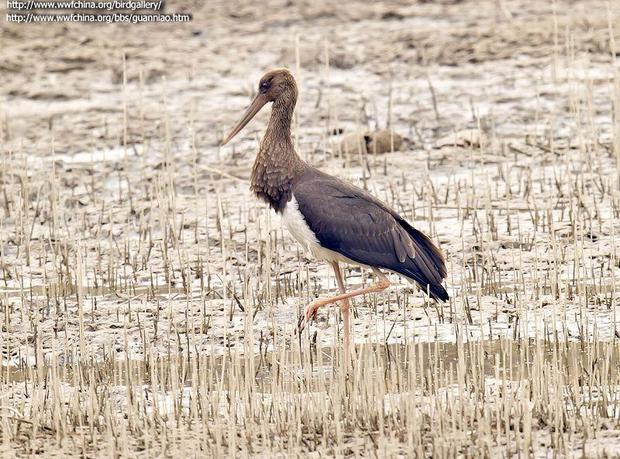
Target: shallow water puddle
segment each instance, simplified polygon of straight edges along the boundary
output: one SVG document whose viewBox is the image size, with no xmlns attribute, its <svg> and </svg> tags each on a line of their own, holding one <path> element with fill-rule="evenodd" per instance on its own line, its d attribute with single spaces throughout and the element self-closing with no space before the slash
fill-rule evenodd
<svg viewBox="0 0 620 459">
<path fill-rule="evenodd" d="M 0 377 L 6 383 L 34 383 L 56 377 L 70 385 L 95 378 L 95 382 L 119 385 L 145 385 L 157 380 L 162 388 L 174 384 L 188 387 L 201 386 L 201 379 L 205 379 L 208 387 L 213 386 L 231 376 L 246 381 L 245 375 L 252 375 L 256 392 L 271 392 L 272 383 L 276 382 L 292 393 L 302 392 L 303 388 L 332 381 L 342 376 L 339 362 L 342 357 L 341 349 L 327 348 L 307 349 L 302 353 L 297 349 L 246 357 L 238 354 L 160 357 L 153 357 L 146 360 L 130 359 L 106 359 L 102 362 L 61 366 L 27 367 L 6 366 L 1 370 Z M 441 375 L 456 373 L 458 365 L 463 371 L 477 371 L 480 377 L 493 377 L 509 381 L 528 379 L 543 365 L 552 365 L 588 374 L 589 369 L 605 360 L 612 370 L 620 368 L 620 346 L 616 343 L 601 342 L 593 343 L 584 342 L 518 341 L 501 339 L 458 343 L 444 343 L 440 342 L 404 344 L 365 344 L 356 346 L 355 353 L 356 364 L 346 378 L 356 377 L 387 378 L 387 372 L 401 374 L 404 381 L 412 382 L 433 379 Z"/>
</svg>

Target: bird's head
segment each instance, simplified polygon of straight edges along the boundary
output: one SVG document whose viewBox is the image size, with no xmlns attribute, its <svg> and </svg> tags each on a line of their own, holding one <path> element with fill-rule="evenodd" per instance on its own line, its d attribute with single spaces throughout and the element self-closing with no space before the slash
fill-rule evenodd
<svg viewBox="0 0 620 459">
<path fill-rule="evenodd" d="M 292 74 L 286 68 L 272 70 L 266 73 L 260 80 L 258 87 L 258 92 L 241 119 L 230 132 L 227 137 L 221 144 L 224 145 L 240 132 L 251 119 L 260 111 L 263 106 L 269 102 L 280 103 L 280 102 L 289 103 L 294 105 L 298 94 L 296 82 Z"/>
</svg>

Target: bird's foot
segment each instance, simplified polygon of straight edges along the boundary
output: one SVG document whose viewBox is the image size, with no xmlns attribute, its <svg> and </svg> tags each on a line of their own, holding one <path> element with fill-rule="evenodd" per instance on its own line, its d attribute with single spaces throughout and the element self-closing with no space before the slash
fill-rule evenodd
<svg viewBox="0 0 620 459">
<path fill-rule="evenodd" d="M 304 313 L 300 315 L 298 322 L 297 330 L 298 334 L 302 334 L 301 333 L 309 322 L 316 316 L 319 306 L 313 303 L 307 306 Z"/>
</svg>

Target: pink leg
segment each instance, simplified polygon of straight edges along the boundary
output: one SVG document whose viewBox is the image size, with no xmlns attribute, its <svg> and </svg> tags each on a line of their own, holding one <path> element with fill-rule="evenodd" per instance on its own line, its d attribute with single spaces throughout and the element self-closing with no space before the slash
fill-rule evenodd
<svg viewBox="0 0 620 459">
<path fill-rule="evenodd" d="M 341 309 L 343 317 L 344 345 L 344 360 L 346 365 L 348 365 L 350 361 L 350 333 L 351 329 L 350 318 L 350 303 L 348 298 L 342 299 Z M 335 274 L 340 293 L 345 295 L 346 291 L 342 274 L 342 273 L 337 262 L 332 262 L 331 264 Z"/>
<path fill-rule="evenodd" d="M 354 290 L 347 293 L 345 292 L 344 283 L 337 263 L 333 262 L 332 266 L 334 269 L 341 294 L 331 297 L 319 299 L 307 306 L 304 314 L 300 317 L 298 325 L 298 332 L 301 332 L 309 321 L 315 316 L 319 308 L 326 305 L 335 303 L 339 301 L 344 302 L 342 307 L 344 326 L 344 336 L 345 358 L 348 363 L 350 339 L 350 307 L 348 299 L 353 297 L 371 293 L 383 291 L 390 286 L 389 279 L 379 270 L 373 267 L 373 271 L 378 278 L 376 283 L 368 287 Z"/>
</svg>

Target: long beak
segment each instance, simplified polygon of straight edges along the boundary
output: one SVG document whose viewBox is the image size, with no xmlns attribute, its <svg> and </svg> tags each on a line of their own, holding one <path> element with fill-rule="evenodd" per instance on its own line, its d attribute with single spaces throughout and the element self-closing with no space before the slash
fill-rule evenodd
<svg viewBox="0 0 620 459">
<path fill-rule="evenodd" d="M 242 130 L 245 126 L 260 110 L 268 101 L 267 97 L 259 92 L 253 100 L 241 119 L 237 124 L 230 132 L 227 137 L 222 143 L 222 146 L 226 144 Z"/>
</svg>

